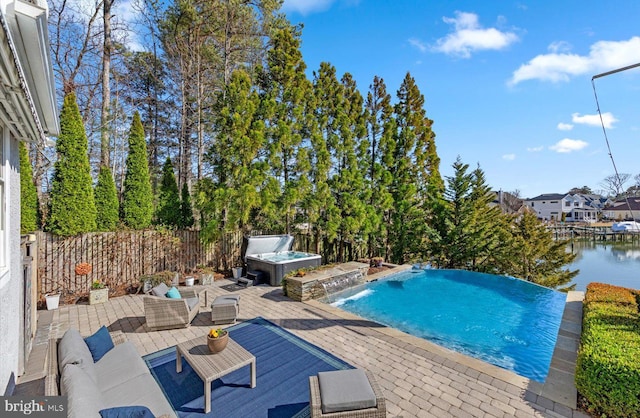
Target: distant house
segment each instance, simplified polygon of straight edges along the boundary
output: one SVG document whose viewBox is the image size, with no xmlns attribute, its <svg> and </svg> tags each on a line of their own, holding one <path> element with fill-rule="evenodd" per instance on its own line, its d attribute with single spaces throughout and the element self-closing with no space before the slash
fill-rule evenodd
<svg viewBox="0 0 640 418">
<path fill-rule="evenodd" d="M 59 124 L 56 106 L 53 73 L 50 59 L 47 26 L 48 8 L 45 0 L 30 2 L 19 0 L 0 0 L 0 314 L 0 395 L 12 395 L 16 379 L 22 372 L 32 336 L 27 330 L 25 310 L 31 299 L 26 294 L 31 282 L 25 281 L 20 248 L 20 181 L 19 142 L 30 142 L 44 145 L 47 135 L 58 135 Z"/>
<path fill-rule="evenodd" d="M 495 206 L 500 208 L 503 213 L 508 214 L 521 214 L 526 211 L 530 211 L 530 209 L 524 204 L 524 200 L 508 192 L 504 192 L 502 190 L 498 191 L 493 191 L 494 196 L 494 200 L 490 204 L 490 206 Z"/>
<path fill-rule="evenodd" d="M 568 222 L 596 222 L 602 215 L 602 210 L 607 204 L 611 203 L 609 199 L 596 195 L 574 194 L 543 194 L 533 198 L 525 200 L 525 204 L 536 212 L 538 219 L 553 221 L 557 221 L 564 220 Z"/>
<path fill-rule="evenodd" d="M 640 220 L 640 197 L 632 197 L 627 200 L 621 200 L 613 202 L 603 209 L 603 216 L 609 219 L 616 220 L 632 219 L 636 220 Z"/>
</svg>

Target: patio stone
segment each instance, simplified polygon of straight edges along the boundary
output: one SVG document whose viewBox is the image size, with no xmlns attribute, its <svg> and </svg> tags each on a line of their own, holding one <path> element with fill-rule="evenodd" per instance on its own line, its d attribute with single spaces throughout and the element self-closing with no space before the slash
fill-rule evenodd
<svg viewBox="0 0 640 418">
<path fill-rule="evenodd" d="M 278 324 L 292 333 L 343 359 L 356 367 L 367 369 L 374 373 L 385 393 L 389 417 L 433 416 L 437 417 L 502 416 L 532 417 L 543 416 L 586 417 L 583 413 L 550 398 L 544 384 L 533 382 L 507 371 L 388 328 L 313 301 L 306 303 L 296 302 L 284 297 L 280 288 L 258 285 L 236 292 L 242 296 L 238 322 L 259 316 Z M 45 343 L 48 337 L 61 337 L 68 328 L 78 328 L 83 335 L 90 335 L 103 325 L 112 330 L 121 330 L 143 356 L 204 334 L 212 327 L 210 307 L 204 304 L 189 328 L 161 331 L 147 331 L 145 324 L 142 294 L 111 298 L 101 305 L 62 305 L 57 311 L 39 311 L 37 342 Z M 41 385 L 26 385 L 42 375 L 42 354 L 35 350 L 25 376 L 20 376 L 18 389 L 36 395 Z M 547 385 L 555 390 L 566 383 L 565 377 L 570 368 L 565 363 L 566 349 L 574 346 L 564 338 L 571 338 L 567 332 L 563 337 L 562 362 L 555 362 L 562 367 L 561 380 Z M 207 300 L 230 293 L 221 287 L 231 282 L 227 280 L 220 280 L 209 286 L 194 286 L 197 291 L 207 290 Z M 570 318 L 577 321 L 576 304 L 572 302 Z M 571 324 L 566 329 L 576 329 Z"/>
</svg>

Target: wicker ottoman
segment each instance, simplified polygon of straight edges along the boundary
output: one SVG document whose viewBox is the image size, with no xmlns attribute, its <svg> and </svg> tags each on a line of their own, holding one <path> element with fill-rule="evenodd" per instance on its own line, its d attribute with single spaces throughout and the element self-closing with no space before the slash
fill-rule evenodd
<svg viewBox="0 0 640 418">
<path fill-rule="evenodd" d="M 211 316 L 213 324 L 226 323 L 235 323 L 236 320 L 239 313 L 239 303 L 240 295 L 227 295 L 225 296 L 219 296 L 215 298 L 211 304 Z"/>
<path fill-rule="evenodd" d="M 386 403 L 381 389 L 374 377 L 370 372 L 359 369 L 351 369 L 329 372 L 321 372 L 316 376 L 309 376 L 311 417 L 360 418 L 386 418 Z"/>
</svg>

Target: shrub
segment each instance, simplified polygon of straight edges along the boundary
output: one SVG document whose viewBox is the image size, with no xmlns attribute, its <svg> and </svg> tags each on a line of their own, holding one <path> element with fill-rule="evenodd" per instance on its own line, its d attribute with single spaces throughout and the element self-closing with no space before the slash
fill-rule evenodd
<svg viewBox="0 0 640 418">
<path fill-rule="evenodd" d="M 640 363 L 640 315 L 638 311 L 637 293 L 630 289 L 596 283 L 592 283 L 587 288 L 584 309 L 582 338 L 577 360 L 576 377 L 576 386 L 587 402 L 586 406 L 589 412 L 595 415 L 611 417 L 640 417 Z"/>
<path fill-rule="evenodd" d="M 28 151 L 24 143 L 20 142 L 19 146 L 20 154 L 20 180 L 21 202 L 21 233 L 24 234 L 38 230 L 38 201 L 37 190 L 32 178 L 32 167 L 29 160 Z"/>
<path fill-rule="evenodd" d="M 172 163 L 170 157 L 167 157 L 166 161 L 163 167 L 163 174 L 161 183 L 156 211 L 156 220 L 158 224 L 169 226 L 179 226 L 181 215 L 180 198 Z"/>
<path fill-rule="evenodd" d="M 126 163 L 126 170 L 121 210 L 122 219 L 125 225 L 133 229 L 143 229 L 150 226 L 153 215 L 153 199 L 149 173 L 147 152 L 144 132 L 139 113 L 135 112 L 129 134 L 129 151 Z"/>
<path fill-rule="evenodd" d="M 181 193 L 180 210 L 180 227 L 187 228 L 193 226 L 194 222 L 193 211 L 191 205 L 191 200 L 189 190 L 186 182 L 183 186 Z"/>
<path fill-rule="evenodd" d="M 48 230 L 57 235 L 68 236 L 96 230 L 96 211 L 88 153 L 88 144 L 84 126 L 76 100 L 75 92 L 65 96 L 60 118 L 60 135 L 57 140 L 56 147 L 58 158 L 54 166 L 54 171 L 50 195 L 50 215 L 48 219 Z"/>
<path fill-rule="evenodd" d="M 115 183 L 109 167 L 105 166 L 101 166 L 99 172 L 98 179 L 94 193 L 97 211 L 96 224 L 98 231 L 113 231 L 117 229 L 119 218 L 119 203 Z"/>
</svg>

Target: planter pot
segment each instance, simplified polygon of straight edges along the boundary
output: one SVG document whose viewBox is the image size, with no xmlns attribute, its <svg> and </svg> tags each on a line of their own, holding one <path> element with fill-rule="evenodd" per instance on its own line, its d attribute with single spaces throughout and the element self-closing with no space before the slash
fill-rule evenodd
<svg viewBox="0 0 640 418">
<path fill-rule="evenodd" d="M 172 279 L 172 284 L 173 286 L 177 286 L 179 285 L 180 275 L 179 273 L 175 273 Z"/>
<path fill-rule="evenodd" d="M 242 277 L 242 272 L 243 268 L 241 267 L 233 267 L 232 270 L 233 274 L 233 278 L 237 280 L 238 279 Z"/>
<path fill-rule="evenodd" d="M 54 310 L 58 308 L 59 304 L 60 294 L 56 294 L 52 295 L 45 295 L 46 301 L 47 310 Z"/>
<path fill-rule="evenodd" d="M 207 344 L 209 349 L 211 353 L 218 353 L 225 349 L 228 342 L 229 336 L 228 332 L 225 334 L 217 338 L 212 338 L 207 335 Z"/>
<path fill-rule="evenodd" d="M 109 290 L 108 288 L 104 288 L 102 289 L 96 289 L 90 290 L 89 295 L 89 304 L 91 305 L 105 303 L 108 299 L 108 294 Z"/>
<path fill-rule="evenodd" d="M 185 280 L 185 285 L 189 287 L 194 285 L 195 279 L 192 277 L 186 277 Z"/>
<path fill-rule="evenodd" d="M 213 274 L 209 273 L 201 273 L 200 278 L 200 284 L 203 285 L 212 285 L 214 281 L 214 279 Z"/>
</svg>

